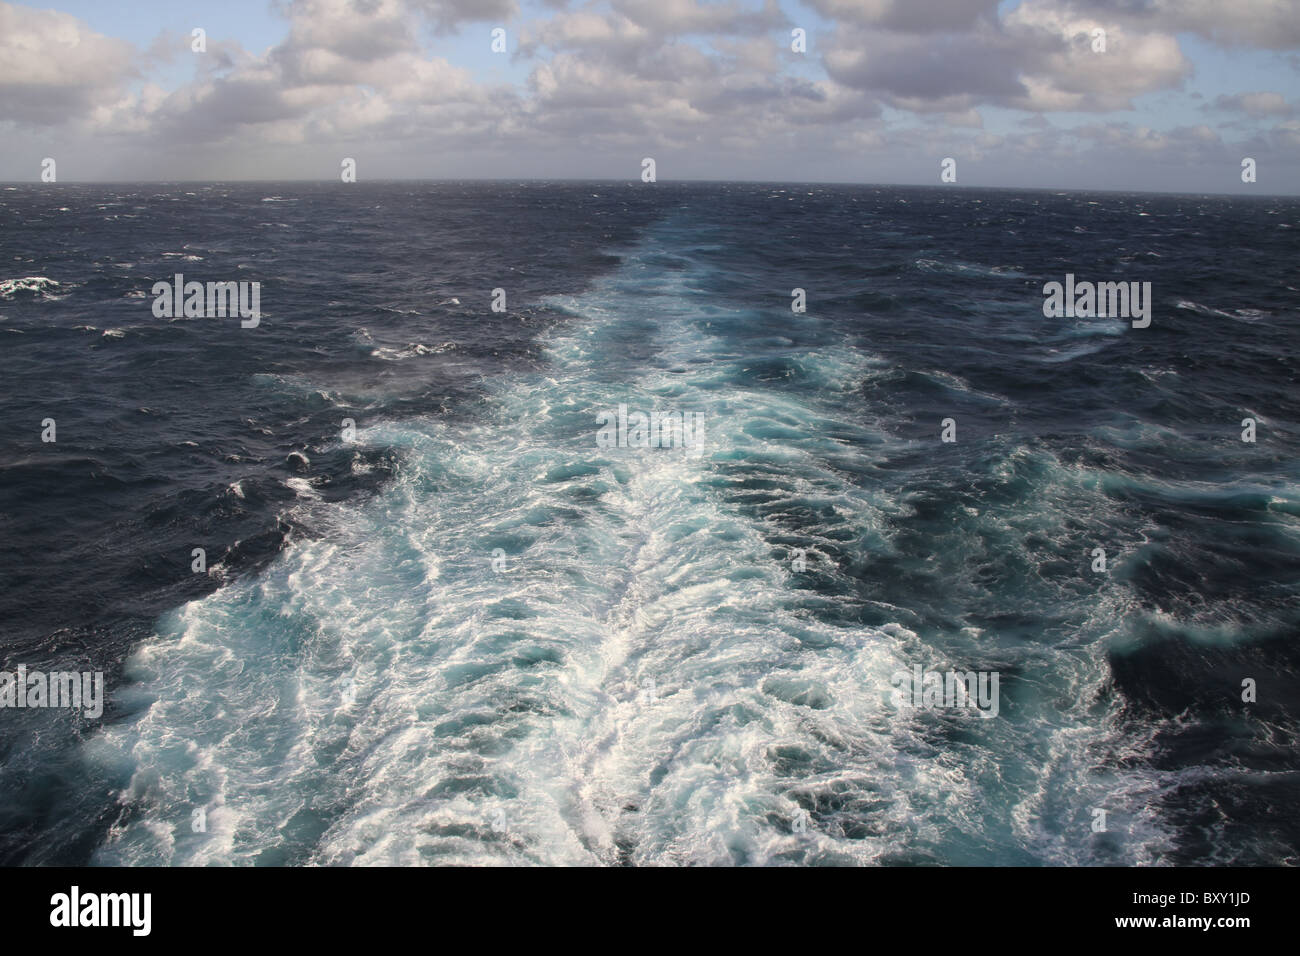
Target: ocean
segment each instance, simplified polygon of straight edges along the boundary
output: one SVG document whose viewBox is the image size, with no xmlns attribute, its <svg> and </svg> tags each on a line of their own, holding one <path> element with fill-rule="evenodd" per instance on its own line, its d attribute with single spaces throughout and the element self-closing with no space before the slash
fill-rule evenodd
<svg viewBox="0 0 1300 956">
<path fill-rule="evenodd" d="M 0 709 L 0 863 L 106 865 L 1293 865 L 1300 861 L 1300 326 L 1300 199 L 756 183 L 393 182 L 0 185 L 0 670 L 103 672 L 103 715 L 35 705 Z M 259 282 L 261 318 L 156 316 L 155 282 Z M 1044 314 L 1045 282 L 1150 282 L 1150 318 Z M 897 676 L 922 670 L 996 675 L 997 708 L 899 706 Z M 657 448 L 637 438 L 651 414 L 679 425 Z"/>
</svg>

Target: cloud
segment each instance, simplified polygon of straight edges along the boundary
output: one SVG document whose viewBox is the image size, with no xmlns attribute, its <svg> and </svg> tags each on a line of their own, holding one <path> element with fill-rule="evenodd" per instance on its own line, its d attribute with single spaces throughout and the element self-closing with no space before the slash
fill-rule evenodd
<svg viewBox="0 0 1300 956">
<path fill-rule="evenodd" d="M 1172 35 L 1139 32 L 1075 13 L 1070 5 L 1051 0 L 1026 0 L 999 22 L 980 18 L 969 31 L 927 34 L 847 27 L 838 32 L 823 57 L 827 73 L 839 83 L 878 94 L 893 107 L 920 112 L 961 112 L 981 104 L 1036 111 L 1108 111 L 1131 108 L 1135 96 L 1180 86 L 1192 69 Z M 1105 52 L 1094 50 L 1093 30 L 1105 29 Z"/>
<path fill-rule="evenodd" d="M 1214 102 L 1214 108 L 1235 112 L 1243 112 L 1254 118 L 1269 116 L 1291 116 L 1295 110 L 1279 92 L 1252 92 L 1229 95 L 1219 95 Z"/>
<path fill-rule="evenodd" d="M 536 174 L 543 156 L 563 175 L 597 168 L 596 157 L 635 172 L 642 155 L 662 158 L 661 174 L 803 176 L 912 178 L 949 155 L 961 159 L 964 182 L 978 181 L 981 163 L 1006 178 L 1155 168 L 1154 163 L 1232 173 L 1231 154 L 1257 156 L 1273 170 L 1300 136 L 1294 108 L 1282 92 L 1242 92 L 1210 86 L 1208 100 L 1184 88 L 1193 66 L 1178 42 L 1180 31 L 1200 32 L 1222 45 L 1272 45 L 1288 33 L 1275 4 L 1246 0 L 1211 24 L 1206 5 L 1190 0 L 1025 0 L 1000 15 L 996 0 L 596 0 L 543 0 L 526 8 L 538 18 L 521 21 L 518 0 L 295 0 L 280 7 L 288 22 L 280 41 L 253 53 L 228 38 L 209 36 L 207 54 L 190 55 L 187 36 L 162 35 L 141 49 L 96 33 L 70 15 L 13 6 L 0 0 L 0 120 L 33 125 L 77 120 L 90 156 L 104 146 L 139 151 L 147 168 L 182 175 L 219 175 L 227 163 L 270 175 L 266 157 L 286 157 L 279 174 L 318 175 L 369 146 L 368 172 L 395 156 L 387 174 L 427 175 L 429 155 L 447 159 L 466 175 Z M 512 59 L 483 66 L 487 26 L 508 25 L 519 41 Z M 174 51 L 194 76 L 168 89 L 144 81 Z M 484 32 L 459 42 L 480 52 L 452 63 L 447 34 L 474 29 Z M 806 56 L 790 51 L 790 27 L 800 24 L 814 34 Z M 1088 123 L 1073 128 L 1046 118 L 1064 112 Z M 1291 76 L 1282 58 L 1275 58 L 1281 91 Z M 1105 29 L 1105 52 L 1094 49 L 1093 31 Z M 1162 123 L 1166 103 L 1181 114 Z M 1225 133 L 1247 140 L 1226 144 Z"/>
<path fill-rule="evenodd" d="M 467 71 L 453 66 L 442 58 L 424 56 L 414 33 L 415 23 L 404 0 L 301 0 L 290 8 L 290 31 L 285 40 L 260 57 L 240 52 L 225 59 L 229 67 L 202 74 L 195 82 L 174 92 L 156 109 L 155 124 L 159 139 L 212 142 L 258 135 L 271 142 L 304 142 L 316 137 L 347 137 L 382 130 L 393 136 L 410 135 L 424 120 L 431 128 L 448 123 L 434 108 L 440 105 L 459 107 L 463 119 L 492 98 L 490 92 L 476 87 Z M 479 127 L 491 122 L 480 109 Z"/>
<path fill-rule="evenodd" d="M 660 37 L 703 34 L 753 35 L 787 27 L 789 22 L 775 0 L 765 0 L 762 9 L 747 8 L 734 1 L 702 4 L 692 0 L 611 0 L 611 6 L 630 21 L 648 32 Z"/>
<path fill-rule="evenodd" d="M 1279 50 L 1300 45 L 1300 16 L 1294 0 L 1231 0 L 1230 4 L 1217 0 L 1076 0 L 1071 6 L 1107 15 L 1124 22 L 1166 33 L 1194 32 L 1216 43 L 1227 46 L 1242 46 Z"/>
<path fill-rule="evenodd" d="M 852 88 L 879 93 L 893 105 L 903 109 L 948 111 L 965 109 L 978 102 L 998 102 L 1025 95 L 1026 90 L 1019 78 L 1015 58 L 1018 51 L 1010 38 L 994 32 L 932 35 L 893 35 L 865 31 L 844 36 L 842 41 L 827 51 L 824 60 L 827 72 L 834 80 Z"/>
<path fill-rule="evenodd" d="M 794 130 L 821 123 L 870 120 L 880 115 L 875 99 L 830 83 L 784 74 L 782 56 L 788 51 L 790 22 L 773 0 L 747 6 L 738 2 L 702 3 L 686 0 L 615 0 L 605 9 L 589 6 L 526 25 L 517 56 L 537 62 L 529 77 L 529 115 L 541 130 L 554 136 L 582 134 L 585 142 L 680 146 L 728 143 L 730 148 L 759 150 L 771 138 L 789 141 Z"/>
<path fill-rule="evenodd" d="M 134 48 L 128 43 L 96 33 L 86 23 L 66 13 L 27 8 L 0 1 L 0 119 L 36 126 L 50 126 L 88 117 L 95 109 L 120 98 L 127 82 L 136 75 L 133 65 Z"/>
<path fill-rule="evenodd" d="M 995 15 L 999 0 L 806 0 L 809 6 L 825 17 L 849 24 L 887 29 L 902 32 L 927 33 L 956 33 L 972 28 L 982 19 L 992 19 Z"/>
<path fill-rule="evenodd" d="M 403 0 L 406 6 L 419 13 L 434 24 L 435 28 L 441 32 L 454 32 L 466 23 L 490 21 L 503 22 L 513 18 L 520 12 L 516 0 Z M 354 0 L 360 12 L 364 13 L 369 0 Z"/>
</svg>

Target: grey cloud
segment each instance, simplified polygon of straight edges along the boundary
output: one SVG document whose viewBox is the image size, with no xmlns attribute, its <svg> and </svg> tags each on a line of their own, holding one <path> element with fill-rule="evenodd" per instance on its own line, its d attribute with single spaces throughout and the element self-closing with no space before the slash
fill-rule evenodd
<svg viewBox="0 0 1300 956">
<path fill-rule="evenodd" d="M 824 59 L 828 74 L 839 82 L 858 89 L 879 91 L 897 98 L 940 101 L 949 97 L 998 100 L 1024 95 L 1026 90 L 1018 79 L 1016 61 L 1021 53 L 1009 38 L 992 34 L 919 37 L 914 35 L 880 35 L 860 33 L 847 42 L 827 52 Z"/>
<path fill-rule="evenodd" d="M 211 35 L 193 81 L 169 92 L 148 84 L 139 95 L 128 94 L 132 60 L 146 70 L 171 44 L 160 39 L 146 53 L 77 25 L 78 48 L 63 49 L 41 12 L 25 10 L 10 30 L 0 1 L 0 119 L 53 122 L 66 116 L 90 117 L 102 146 L 113 133 L 148 156 L 148 169 L 217 176 L 224 167 L 274 176 L 278 157 L 293 157 L 302 175 L 332 172 L 320 157 L 339 144 L 372 144 L 367 171 L 393 159 L 389 175 L 561 174 L 598 173 L 606 160 L 636 176 L 642 155 L 662 157 L 660 174 L 805 176 L 913 181 L 943 156 L 957 156 L 968 181 L 1090 183 L 1095 170 L 1130 171 L 1160 188 L 1164 180 L 1141 171 L 1159 167 L 1231 173 L 1240 155 L 1258 156 L 1262 170 L 1280 170 L 1284 153 L 1300 144 L 1300 121 L 1279 93 L 1233 93 L 1214 102 L 1214 124 L 1163 131 L 1122 123 L 1093 123 L 1074 130 L 1048 122 L 1051 112 L 1121 110 L 1140 94 L 1179 89 L 1190 68 L 1172 30 L 1197 11 L 1189 2 L 1175 19 L 1155 3 L 1026 0 L 997 20 L 994 0 L 809 0 L 808 7 L 768 0 L 616 0 L 573 4 L 534 23 L 514 25 L 520 60 L 532 66 L 524 87 L 484 84 L 424 48 L 429 26 L 446 32 L 473 22 L 504 26 L 518 12 L 514 0 L 299 0 L 283 7 L 290 24 L 282 42 L 258 55 Z M 819 33 L 807 57 L 790 53 L 788 28 L 811 7 L 835 22 L 834 30 Z M 980 129 L 983 105 L 1024 109 L 1030 113 L 1008 136 Z M 1091 24 L 1106 23 L 1110 49 L 1100 57 L 1088 47 Z M 13 68 L 14 36 L 34 39 L 37 54 L 18 53 L 30 76 Z M 881 120 L 882 104 L 915 114 L 900 122 Z M 1264 131 L 1259 118 L 1280 121 Z"/>
<path fill-rule="evenodd" d="M 826 94 L 814 85 L 805 81 L 790 81 L 779 85 L 765 84 L 749 84 L 738 86 L 725 86 L 702 91 L 692 98 L 690 105 L 707 113 L 719 113 L 730 112 L 739 108 L 759 107 L 774 103 L 787 105 L 791 99 L 800 99 L 818 103 L 826 102 Z"/>
<path fill-rule="evenodd" d="M 789 27 L 789 22 L 776 0 L 765 0 L 761 9 L 746 7 L 732 0 L 721 3 L 700 4 L 692 0 L 611 0 L 611 6 L 633 23 L 660 36 L 675 36 L 696 33 L 719 33 L 731 35 L 752 35 Z"/>
<path fill-rule="evenodd" d="M 96 33 L 87 24 L 68 14 L 49 10 L 35 10 L 0 1 L 0 119 L 46 127 L 84 118 L 94 109 L 111 103 L 124 95 L 126 83 L 139 74 L 133 65 L 134 48 L 128 43 Z"/>
<path fill-rule="evenodd" d="M 1252 117 L 1277 116 L 1290 116 L 1296 111 L 1279 92 L 1251 92 L 1231 95 L 1219 95 L 1214 103 L 1214 107 L 1221 110 L 1245 113 Z"/>
<path fill-rule="evenodd" d="M 999 0 L 804 0 L 809 6 L 825 17 L 848 23 L 883 28 L 903 32 L 928 33 L 937 32 L 944 33 L 957 32 L 974 27 L 980 19 L 992 19 L 995 15 Z"/>
<path fill-rule="evenodd" d="M 961 112 L 980 103 L 1029 110 L 1111 111 L 1130 107 L 1133 96 L 1180 86 L 1191 70 L 1173 36 L 1111 26 L 1105 55 L 1093 51 L 1091 33 L 1097 23 L 1055 0 L 1026 0 L 1000 21 L 981 19 L 969 31 L 927 35 L 845 26 L 830 39 L 822 58 L 829 77 L 852 88 L 875 92 L 898 108 L 926 112 Z"/>
<path fill-rule="evenodd" d="M 516 0 L 406 0 L 410 8 L 422 14 L 441 32 L 453 32 L 466 22 L 503 21 L 513 18 L 520 11 Z"/>
<path fill-rule="evenodd" d="M 1139 28 L 1168 33 L 1194 32 L 1218 44 L 1280 50 L 1300 45 L 1300 13 L 1294 0 L 1183 0 L 1070 0 L 1063 5 L 1078 13 L 1113 17 L 1117 22 Z"/>
</svg>

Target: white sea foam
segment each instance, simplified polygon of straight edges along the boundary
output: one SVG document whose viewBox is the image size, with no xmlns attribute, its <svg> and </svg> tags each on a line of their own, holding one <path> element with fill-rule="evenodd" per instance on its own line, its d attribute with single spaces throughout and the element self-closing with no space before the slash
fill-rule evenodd
<svg viewBox="0 0 1300 956">
<path fill-rule="evenodd" d="M 45 298 L 54 298 L 52 291 L 60 288 L 60 282 L 51 278 L 40 276 L 24 277 L 0 280 L 0 298 L 12 299 L 17 292 L 26 292 L 35 294 Z"/>
<path fill-rule="evenodd" d="M 881 363 L 839 342 L 801 351 L 796 362 L 823 377 L 805 393 L 743 384 L 744 359 L 717 329 L 744 320 L 701 301 L 696 277 L 648 264 L 654 245 L 580 298 L 554 301 L 575 319 L 548 340 L 546 372 L 493 383 L 488 411 L 472 423 L 425 420 L 375 423 L 357 434 L 359 443 L 401 449 L 405 465 L 387 491 L 361 504 L 324 504 L 305 478 L 289 478 L 321 534 L 294 542 L 266 569 L 172 612 L 130 659 L 128 673 L 150 704 L 86 744 L 86 758 L 134 768 L 121 800 L 133 806 L 96 855 L 100 863 L 689 863 L 876 862 L 891 856 L 978 863 L 980 852 L 1029 861 L 1089 859 L 1089 838 L 1060 828 L 1082 812 L 1061 795 L 1151 794 L 1156 780 L 1098 768 L 1115 735 L 1113 711 L 1094 702 L 1109 676 L 1101 647 L 1029 649 L 1015 662 L 1026 674 L 1003 718 L 965 727 L 965 743 L 944 737 L 961 717 L 897 711 L 889 701 L 891 675 L 913 663 L 971 666 L 902 622 L 873 627 L 813 613 L 821 598 L 776 542 L 790 513 L 808 509 L 833 515 L 834 528 L 804 532 L 809 567 L 855 594 L 849 570 L 830 563 L 847 536 L 888 552 L 887 518 L 906 518 L 910 507 L 846 477 L 866 470 L 882 430 L 843 396 Z M 700 412 L 707 422 L 705 455 L 606 453 L 595 445 L 596 411 L 622 403 Z M 1136 814 L 1124 860 L 1148 861 L 1166 839 L 1152 810 Z M 971 628 L 958 635 L 968 653 L 999 654 L 993 637 Z M 802 806 L 819 814 L 805 834 L 791 826 Z M 1086 482 L 1053 464 L 1057 479 L 1082 495 Z M 769 477 L 741 502 L 740 477 Z M 637 332 L 644 335 L 641 365 L 626 359 Z M 206 831 L 189 827 L 196 808 L 206 808 Z M 1063 527 L 1076 500 L 1058 506 Z M 999 766 L 1021 759 L 1019 777 Z M 1025 451 L 1007 469 L 1033 463 Z"/>
</svg>

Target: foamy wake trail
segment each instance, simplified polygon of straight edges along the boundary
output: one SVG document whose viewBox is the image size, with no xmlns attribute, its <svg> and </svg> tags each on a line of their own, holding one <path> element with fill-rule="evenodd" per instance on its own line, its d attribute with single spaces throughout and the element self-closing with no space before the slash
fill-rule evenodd
<svg viewBox="0 0 1300 956">
<path fill-rule="evenodd" d="M 131 769 L 121 817 L 97 856 L 104 863 L 536 864 L 870 862 L 893 859 L 980 862 L 979 853 L 1069 859 L 1073 839 L 1051 821 L 1087 817 L 1087 790 L 1150 784 L 1098 776 L 1088 749 L 1104 748 L 1114 716 L 1078 702 L 1108 677 L 1099 650 L 1073 651 L 1020 662 L 1080 696 L 1064 709 L 1045 708 L 1034 723 L 898 713 L 889 701 L 891 675 L 915 662 L 957 666 L 906 628 L 847 626 L 817 616 L 818 593 L 807 586 L 777 539 L 781 512 L 796 505 L 832 514 L 836 540 L 879 541 L 883 516 L 901 510 L 846 477 L 883 438 L 852 415 L 846 397 L 879 363 L 839 342 L 802 352 L 798 363 L 819 387 L 804 394 L 744 384 L 745 352 L 723 333 L 745 320 L 703 295 L 689 270 L 661 270 L 639 255 L 579 300 L 552 303 L 575 316 L 550 342 L 547 372 L 495 383 L 489 412 L 471 426 L 434 420 L 371 424 L 358 441 L 404 448 L 407 461 L 388 490 L 359 506 L 305 502 L 322 534 L 291 545 L 270 568 L 173 612 L 129 663 L 137 712 L 88 744 L 87 758 Z M 704 413 L 705 452 L 597 448 L 596 414 L 619 405 Z M 808 563 L 836 581 L 815 528 L 803 537 Z M 739 508 L 737 468 L 754 476 L 761 507 Z M 1005 775 L 1000 765 L 1030 747 L 1043 764 Z M 1137 860 L 1162 838 L 1155 825 L 1128 853 Z M 805 833 L 793 824 L 801 806 L 813 814 Z M 1053 807 L 1054 793 L 1068 791 L 1070 807 Z"/>
</svg>

